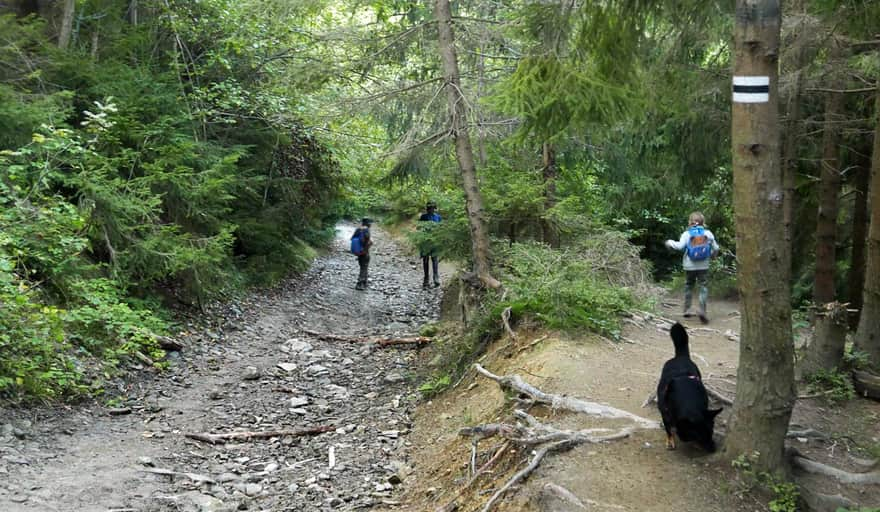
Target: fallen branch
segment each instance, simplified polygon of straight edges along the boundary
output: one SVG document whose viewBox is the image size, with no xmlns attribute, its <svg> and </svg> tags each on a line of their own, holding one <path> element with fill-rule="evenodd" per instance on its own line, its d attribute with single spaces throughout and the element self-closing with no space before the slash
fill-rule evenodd
<svg viewBox="0 0 880 512">
<path fill-rule="evenodd" d="M 538 466 L 543 458 L 552 451 L 558 451 L 571 448 L 575 444 L 570 440 L 555 442 L 538 450 L 528 466 L 514 475 L 506 484 L 493 495 L 483 508 L 481 512 L 488 512 L 497 501 L 512 487 L 516 484 L 526 479 Z"/>
<path fill-rule="evenodd" d="M 197 483 L 201 483 L 216 484 L 215 480 L 206 476 L 198 474 L 186 472 L 181 472 L 160 468 L 138 468 L 139 471 L 154 474 L 168 476 L 172 478 L 175 476 L 184 476 Z"/>
<path fill-rule="evenodd" d="M 198 433 L 190 433 L 184 434 L 187 438 L 212 444 L 223 444 L 230 440 L 241 441 L 245 441 L 253 439 L 263 439 L 288 436 L 297 437 L 315 435 L 328 432 L 335 431 L 337 427 L 331 426 L 321 426 L 302 430 L 283 430 L 256 432 L 239 432 L 220 434 Z"/>
<path fill-rule="evenodd" d="M 792 459 L 794 465 L 810 473 L 817 474 L 833 478 L 842 484 L 863 485 L 875 485 L 880 484 L 880 472 L 858 473 L 852 473 L 805 458 L 801 456 L 794 456 Z"/>
<path fill-rule="evenodd" d="M 488 371 L 479 364 L 475 364 L 476 371 L 488 378 L 498 382 L 501 387 L 511 389 L 529 396 L 537 402 L 548 404 L 557 409 L 563 409 L 571 411 L 604 418 L 628 419 L 638 424 L 643 428 L 652 429 L 659 428 L 659 424 L 655 421 L 647 419 L 623 410 L 575 398 L 546 393 L 523 381 L 518 375 L 506 376 L 498 376 Z"/>
<path fill-rule="evenodd" d="M 337 341 L 353 343 L 373 343 L 383 347 L 393 345 L 415 344 L 421 346 L 431 342 L 433 338 L 422 336 L 407 336 L 398 338 L 384 337 L 373 337 L 349 336 L 321 333 L 309 330 L 302 330 L 302 332 L 319 339 L 330 341 Z"/>
</svg>

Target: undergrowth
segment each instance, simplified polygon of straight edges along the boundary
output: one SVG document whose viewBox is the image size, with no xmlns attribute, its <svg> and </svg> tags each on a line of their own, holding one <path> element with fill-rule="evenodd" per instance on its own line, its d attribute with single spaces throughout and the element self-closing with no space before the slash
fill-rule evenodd
<svg viewBox="0 0 880 512">
<path fill-rule="evenodd" d="M 629 243 L 623 234 L 611 232 L 595 232 L 573 245 L 556 250 L 540 243 L 515 243 L 495 250 L 496 269 L 504 287 L 498 292 L 487 292 L 482 298 L 480 312 L 471 320 L 465 333 L 448 331 L 433 344 L 437 353 L 432 364 L 433 372 L 420 389 L 426 397 L 440 392 L 458 379 L 491 342 L 501 336 L 503 329 L 501 313 L 510 307 L 510 325 L 528 324 L 566 331 L 593 332 L 614 339 L 619 338 L 622 315 L 631 310 L 650 308 L 654 292 L 650 278 L 650 270 L 639 257 L 637 248 Z"/>
</svg>

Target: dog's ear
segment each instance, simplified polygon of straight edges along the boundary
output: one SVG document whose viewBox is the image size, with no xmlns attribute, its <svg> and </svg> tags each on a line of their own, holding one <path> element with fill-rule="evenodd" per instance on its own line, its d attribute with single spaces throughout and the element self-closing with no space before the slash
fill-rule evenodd
<svg viewBox="0 0 880 512">
<path fill-rule="evenodd" d="M 721 412 L 723 411 L 723 407 L 718 409 L 712 410 L 711 409 L 707 411 L 709 419 L 713 419 L 716 416 Z"/>
</svg>

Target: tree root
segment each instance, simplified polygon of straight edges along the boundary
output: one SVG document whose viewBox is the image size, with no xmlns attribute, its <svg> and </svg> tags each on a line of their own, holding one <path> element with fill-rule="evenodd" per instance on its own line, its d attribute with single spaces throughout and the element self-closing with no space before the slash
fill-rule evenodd
<svg viewBox="0 0 880 512">
<path fill-rule="evenodd" d="M 562 409 L 603 418 L 631 420 L 643 428 L 650 429 L 659 428 L 659 423 L 623 410 L 574 398 L 545 393 L 524 381 L 518 375 L 502 376 L 495 375 L 478 364 L 474 364 L 476 371 L 488 378 L 498 382 L 502 388 L 510 389 L 531 397 L 535 402 L 548 404 L 555 409 Z"/>
<path fill-rule="evenodd" d="M 808 459 L 799 455 L 792 456 L 792 461 L 795 466 L 810 473 L 817 474 L 835 479 L 842 484 L 859 485 L 876 485 L 880 484 L 880 472 L 856 473 L 852 473 Z"/>
</svg>

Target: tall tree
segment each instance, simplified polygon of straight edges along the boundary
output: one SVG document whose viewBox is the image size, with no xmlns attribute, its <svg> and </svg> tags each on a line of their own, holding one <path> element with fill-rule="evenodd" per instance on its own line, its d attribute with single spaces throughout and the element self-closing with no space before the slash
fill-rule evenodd
<svg viewBox="0 0 880 512">
<path fill-rule="evenodd" d="M 841 361 L 844 351 L 846 324 L 845 310 L 836 304 L 835 278 L 837 227 L 841 181 L 840 149 L 841 129 L 844 119 L 844 109 L 843 50 L 841 44 L 836 38 L 831 38 L 831 70 L 828 91 L 826 95 L 822 145 L 822 151 L 816 232 L 816 258 L 813 291 L 813 298 L 817 311 L 813 341 L 808 347 L 802 365 L 802 370 L 808 373 L 835 368 Z"/>
<path fill-rule="evenodd" d="M 869 200 L 872 206 L 870 216 L 870 223 L 867 246 L 867 259 L 864 286 L 863 305 L 858 329 L 855 338 L 854 345 L 856 350 L 867 353 L 871 364 L 876 368 L 880 368 L 880 79 L 876 87 L 875 123 L 869 194 Z"/>
<path fill-rule="evenodd" d="M 863 283 L 865 278 L 866 241 L 869 222 L 868 199 L 868 190 L 871 167 L 870 149 L 865 151 L 860 148 L 856 151 L 858 161 L 854 169 L 853 186 L 854 197 L 853 208 L 850 268 L 847 278 L 847 299 L 850 310 L 855 310 L 855 314 L 849 315 L 849 326 L 853 331 L 857 330 L 862 304 Z"/>
<path fill-rule="evenodd" d="M 732 108 L 732 148 L 737 249 L 742 316 L 742 328 L 736 394 L 730 430 L 725 447 L 725 456 L 731 460 L 743 454 L 758 453 L 757 467 L 761 470 L 779 471 L 784 465 L 784 441 L 795 397 L 790 295 L 790 251 L 785 241 L 783 223 L 783 184 L 781 176 L 777 95 L 780 18 L 779 0 L 736 0 L 736 12 L 734 66 L 734 100 Z"/>
<path fill-rule="evenodd" d="M 471 236 L 472 254 L 475 275 L 487 286 L 497 289 L 501 284 L 491 275 L 489 238 L 485 220 L 482 198 L 479 188 L 473 151 L 468 131 L 468 112 L 467 103 L 461 88 L 457 55 L 449 0 L 436 0 L 435 15 L 438 26 L 438 45 L 443 67 L 444 78 L 452 124 L 451 129 L 455 142 L 456 155 L 459 165 L 466 202 L 466 207 Z"/>
<path fill-rule="evenodd" d="M 61 24 L 58 39 L 58 44 L 59 48 L 66 49 L 69 45 L 71 40 L 75 10 L 75 0 L 63 0 Z"/>
</svg>

